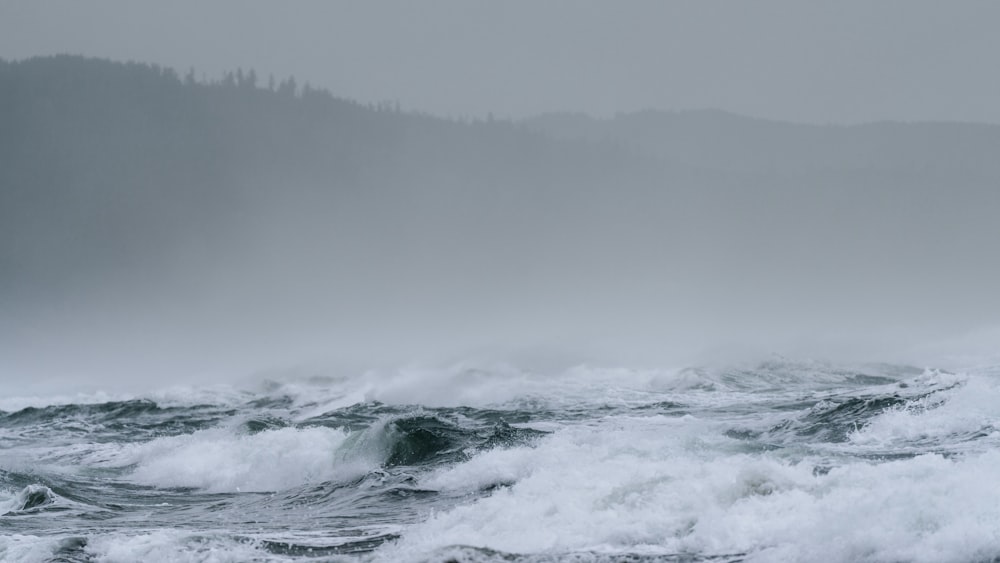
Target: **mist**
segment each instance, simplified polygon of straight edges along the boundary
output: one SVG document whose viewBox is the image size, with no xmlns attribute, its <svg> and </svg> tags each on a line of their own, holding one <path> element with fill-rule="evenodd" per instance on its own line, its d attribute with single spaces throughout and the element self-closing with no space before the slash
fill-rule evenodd
<svg viewBox="0 0 1000 563">
<path fill-rule="evenodd" d="M 24 39 L 0 65 L 0 367 L 9 389 L 123 387 L 226 380 L 293 368 L 337 373 L 414 363 L 499 362 L 540 369 L 581 364 L 675 366 L 776 354 L 843 359 L 949 363 L 992 354 L 998 322 L 997 263 L 1000 131 L 993 108 L 951 97 L 952 88 L 991 92 L 954 83 L 931 93 L 954 101 L 932 107 L 930 96 L 899 98 L 898 112 L 877 101 L 859 110 L 814 111 L 801 99 L 786 110 L 762 102 L 762 93 L 791 84 L 766 81 L 722 96 L 696 90 L 691 75 L 677 74 L 678 97 L 642 98 L 636 81 L 609 73 L 611 82 L 588 100 L 588 85 L 570 80 L 581 96 L 557 89 L 529 66 L 510 76 L 521 95 L 470 91 L 464 79 L 445 80 L 433 71 L 393 95 L 345 67 L 346 85 L 316 65 L 311 73 L 277 59 L 234 67 L 212 50 L 180 60 L 190 45 L 172 50 L 152 37 L 144 46 L 169 56 L 83 42 L 70 49 L 112 58 L 48 54 Z M 399 44 L 373 47 L 373 66 Z M 721 109 L 792 119 L 800 122 L 749 117 Z M 847 72 L 843 80 L 860 88 L 867 80 Z M 431 86 L 463 85 L 447 96 Z M 149 62 L 118 62 L 142 52 Z M 513 103 L 537 85 L 529 103 Z M 535 24 L 551 21 L 545 8 Z"/>
<path fill-rule="evenodd" d="M 1000 295 L 1000 74 L 993 72 L 1000 4 L 961 0 L 691 2 L 574 0 L 297 2 L 96 0 L 89 2 L 0 2 L 0 451 L 0 560 L 7 561 L 716 561 L 999 561 Z"/>
<path fill-rule="evenodd" d="M 991 70 L 1000 42 L 994 30 L 1000 8 L 991 2 L 961 1 L 944 4 L 930 0 L 842 1 L 832 5 L 806 4 L 792 0 L 766 0 L 745 5 L 715 0 L 692 2 L 631 1 L 625 5 L 591 0 L 472 2 L 458 0 L 342 2 L 304 1 L 291 8 L 260 0 L 204 2 L 181 0 L 167 4 L 110 0 L 81 3 L 62 0 L 53 2 L 7 1 L 0 12 L 0 55 L 13 59 L 64 53 L 159 64 L 212 79 L 241 67 L 281 79 L 291 75 L 342 96 L 367 102 L 398 101 L 404 108 L 443 116 L 484 118 L 491 112 L 500 117 L 520 119 L 551 111 L 576 111 L 604 117 L 647 109 L 680 110 L 719 109 L 756 117 L 808 123 L 862 123 L 882 120 L 1000 122 L 1000 78 Z"/>
</svg>

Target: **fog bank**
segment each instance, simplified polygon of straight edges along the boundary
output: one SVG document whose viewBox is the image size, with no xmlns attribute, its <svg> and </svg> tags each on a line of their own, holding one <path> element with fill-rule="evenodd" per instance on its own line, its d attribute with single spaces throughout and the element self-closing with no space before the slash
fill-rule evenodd
<svg viewBox="0 0 1000 563">
<path fill-rule="evenodd" d="M 363 105 L 284 80 L 272 86 L 244 70 L 209 83 L 162 68 L 72 57 L 0 63 L 0 312 L 0 366 L 8 386 L 106 384 L 120 386 L 219 380 L 298 364 L 345 371 L 413 362 L 446 363 L 467 359 L 544 366 L 602 363 L 617 365 L 673 365 L 774 353 L 888 360 L 971 355 L 998 323 L 998 225 L 1000 127 L 957 123 L 877 123 L 855 127 L 807 126 L 742 118 L 718 112 L 640 113 L 599 120 L 577 115 L 549 115 L 526 121 L 450 120 L 400 110 L 391 104 Z"/>
</svg>

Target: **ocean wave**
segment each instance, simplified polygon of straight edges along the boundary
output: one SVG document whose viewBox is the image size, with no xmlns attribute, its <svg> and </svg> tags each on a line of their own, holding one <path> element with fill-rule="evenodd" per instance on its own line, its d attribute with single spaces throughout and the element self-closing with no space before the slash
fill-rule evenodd
<svg viewBox="0 0 1000 563">
<path fill-rule="evenodd" d="M 242 433 L 230 428 L 214 428 L 183 435 L 155 439 L 144 443 L 126 445 L 102 465 L 116 467 L 133 467 L 129 477 L 132 482 L 162 488 L 194 488 L 210 492 L 271 491 L 285 489 L 304 483 L 356 478 L 374 467 L 363 459 L 356 459 L 349 463 L 334 464 L 334 452 L 346 442 L 347 432 L 325 428 L 285 428 L 265 431 L 254 434 Z"/>
<path fill-rule="evenodd" d="M 464 464 L 439 472 L 421 484 L 434 487 L 481 487 L 491 482 L 507 483 L 487 496 L 440 513 L 408 530 L 399 541 L 380 550 L 381 560 L 419 560 L 450 546 L 468 545 L 515 554 L 548 554 L 557 559 L 576 553 L 643 553 L 665 557 L 724 557 L 741 552 L 745 561 L 967 561 L 988 559 L 1000 554 L 1000 537 L 993 532 L 1000 523 L 1000 490 L 990 486 L 1000 455 L 994 451 L 954 460 L 931 454 L 876 464 L 858 461 L 823 471 L 808 460 L 783 460 L 772 456 L 725 453 L 701 440 L 706 426 L 694 420 L 672 419 L 631 423 L 615 419 L 599 429 L 570 428 L 543 439 L 535 447 L 484 453 Z"/>
<path fill-rule="evenodd" d="M 468 428 L 443 418 L 417 411 L 408 414 L 385 417 L 359 430 L 316 425 L 292 426 L 285 420 L 256 416 L 237 423 L 129 444 L 113 444 L 93 449 L 87 459 L 91 467 L 127 469 L 131 482 L 161 488 L 193 488 L 209 492 L 262 492 L 283 490 L 310 483 L 352 481 L 380 468 L 402 466 L 413 468 L 426 464 L 453 463 L 466 460 L 471 451 L 508 447 L 527 442 L 544 433 L 499 422 L 484 428 Z"/>
<path fill-rule="evenodd" d="M 974 376 L 950 376 L 935 389 L 927 393 L 884 409 L 848 436 L 851 445 L 862 450 L 888 451 L 893 450 L 956 452 L 971 450 L 982 451 L 989 444 L 995 447 L 1000 444 L 1000 381 L 995 377 L 978 375 Z"/>
<path fill-rule="evenodd" d="M 79 538 L 64 538 L 42 537 L 36 535 L 20 534 L 0 534 L 0 560 L 23 563 L 47 563 L 53 561 L 66 561 L 75 563 L 76 560 L 69 558 L 61 558 L 60 556 L 74 550 L 74 546 L 79 543 Z"/>
<path fill-rule="evenodd" d="M 1000 557 L 1000 491 L 991 485 L 1000 456 L 1000 371 L 947 372 L 896 366 L 840 366 L 775 359 L 745 366 L 672 370 L 578 367 L 552 374 L 480 366 L 438 370 L 419 388 L 425 372 L 400 370 L 341 378 L 312 377 L 256 382 L 248 387 L 181 390 L 90 403 L 38 405 L 0 414 L 0 516 L 8 534 L 0 539 L 0 560 L 53 561 L 275 561 L 315 560 L 386 561 L 466 560 L 473 561 L 970 561 Z"/>
<path fill-rule="evenodd" d="M 55 503 L 56 496 L 50 488 L 46 486 L 38 484 L 32 484 L 25 487 L 6 501 L 0 501 L 0 516 L 6 516 L 15 513 L 20 513 L 42 509 Z"/>
<path fill-rule="evenodd" d="M 195 533 L 180 531 L 158 530 L 153 532 L 134 534 L 111 534 L 89 539 L 83 549 L 88 559 L 105 563 L 133 563 L 138 560 L 150 563 L 238 563 L 257 561 L 278 561 L 278 557 L 271 557 L 256 540 L 215 533 Z"/>
</svg>

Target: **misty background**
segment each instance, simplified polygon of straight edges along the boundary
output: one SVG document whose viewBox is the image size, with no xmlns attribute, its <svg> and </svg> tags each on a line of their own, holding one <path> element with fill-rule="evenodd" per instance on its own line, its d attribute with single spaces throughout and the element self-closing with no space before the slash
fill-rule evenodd
<svg viewBox="0 0 1000 563">
<path fill-rule="evenodd" d="M 1000 134 L 997 77 L 986 61 L 997 40 L 987 27 L 993 4 L 849 3 L 828 7 L 776 2 L 747 6 L 710 3 L 629 4 L 559 3 L 304 4 L 294 12 L 265 5 L 35 4 L 4 3 L 0 27 L 0 357 L 5 387 L 206 380 L 309 363 L 357 367 L 486 358 L 522 364 L 581 363 L 669 365 L 742 354 L 793 353 L 892 360 L 924 354 L 936 343 L 977 332 L 985 349 L 998 320 L 997 263 Z"/>
<path fill-rule="evenodd" d="M 447 0 L 299 1 L 292 7 L 264 0 L 174 1 L 95 0 L 91 2 L 8 0 L 0 4 L 0 56 L 10 59 L 65 53 L 162 64 L 183 72 L 192 67 L 211 80 L 238 68 L 254 68 L 260 76 L 294 77 L 347 98 L 365 101 L 399 101 L 404 109 L 455 117 L 485 117 L 487 113 L 518 119 L 554 111 L 575 111 L 603 117 L 653 108 L 668 110 L 719 109 L 756 117 L 808 123 L 841 124 L 888 120 L 1000 122 L 1000 76 L 993 70 L 1000 43 L 996 29 L 1000 6 L 988 0 L 959 0 L 945 4 L 931 0 L 846 0 L 833 3 L 769 0 L 747 3 L 721 0 L 604 2 L 600 0 L 509 1 Z"/>
</svg>

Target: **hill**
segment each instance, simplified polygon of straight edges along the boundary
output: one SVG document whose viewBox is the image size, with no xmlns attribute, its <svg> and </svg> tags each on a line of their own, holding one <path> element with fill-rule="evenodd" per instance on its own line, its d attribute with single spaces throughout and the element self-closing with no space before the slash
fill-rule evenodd
<svg viewBox="0 0 1000 563">
<path fill-rule="evenodd" d="M 573 347 L 572 357 L 654 357 L 721 339 L 823 333 L 869 333 L 882 330 L 959 330 L 996 321 L 1000 193 L 1000 127 L 944 123 L 811 126 L 761 121 L 718 112 L 644 112 L 603 120 L 564 114 L 517 122 L 487 120 L 459 121 L 400 111 L 390 104 L 364 105 L 286 80 L 262 87 L 254 73 L 240 71 L 209 83 L 152 65 L 61 56 L 0 63 L 0 334 L 9 363 L 24 371 L 51 360 L 74 366 L 106 362 L 108 349 L 127 349 L 144 358 L 192 355 L 195 359 L 245 357 L 248 366 L 323 352 L 333 356 L 408 358 L 484 345 Z"/>
<path fill-rule="evenodd" d="M 610 119 L 598 119 L 579 114 L 563 113 L 546 114 L 524 121 L 530 128 L 560 139 L 584 139 L 622 145 L 643 153 L 695 166 L 755 173 L 804 174 L 845 171 L 919 172 L 994 180 L 1000 176 L 1000 161 L 994 157 L 1000 153 L 1000 126 L 969 123 L 912 123 L 886 122 L 847 126 L 798 124 L 750 118 L 715 110 L 668 112 L 650 110 L 618 115 Z"/>
</svg>

